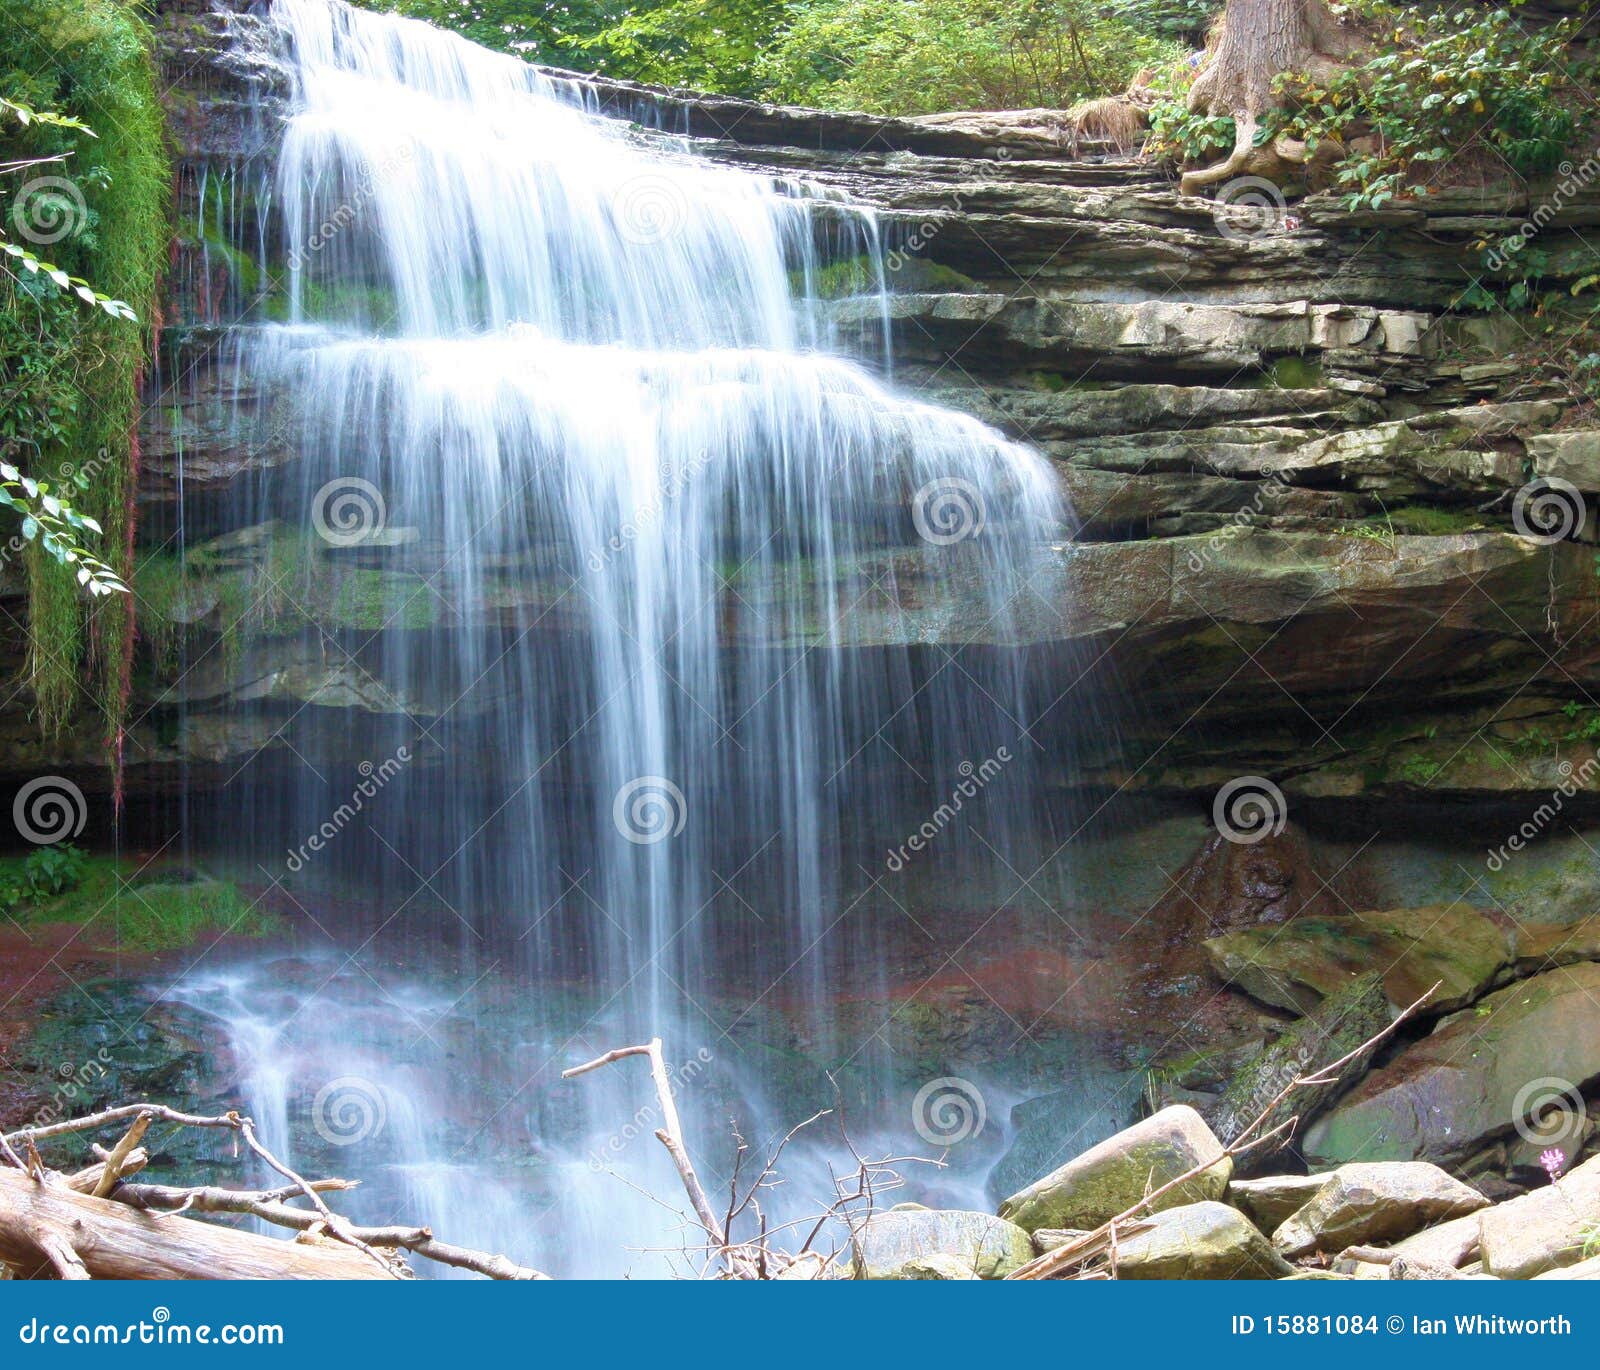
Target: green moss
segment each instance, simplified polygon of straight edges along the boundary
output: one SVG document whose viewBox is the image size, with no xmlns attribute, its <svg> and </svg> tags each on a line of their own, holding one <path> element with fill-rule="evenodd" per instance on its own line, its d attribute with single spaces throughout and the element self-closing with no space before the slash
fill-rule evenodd
<svg viewBox="0 0 1600 1370">
<path fill-rule="evenodd" d="M 1420 787 L 1424 787 L 1432 783 L 1444 768 L 1440 762 L 1416 755 L 1405 758 L 1395 769 L 1395 775 L 1402 781 Z"/>
<path fill-rule="evenodd" d="M 398 630 L 420 630 L 434 625 L 437 601 L 422 578 L 414 574 L 395 574 L 370 570 L 356 570 L 342 576 L 327 615 L 338 626 L 370 631 L 390 628 Z"/>
<path fill-rule="evenodd" d="M 1387 523 L 1396 534 L 1409 535 L 1440 536 L 1482 529 L 1486 526 L 1481 518 L 1472 510 L 1447 509 L 1434 506 L 1415 505 L 1396 508 L 1387 514 Z M 1382 520 L 1383 516 L 1375 516 L 1373 523 Z"/>
<path fill-rule="evenodd" d="M 194 550 L 185 562 L 165 552 L 148 555 L 136 569 L 135 584 L 145 618 L 141 633 L 147 647 L 147 661 L 157 680 L 169 678 L 185 638 L 194 634 L 196 651 L 214 642 L 219 645 L 224 672 L 231 674 L 250 642 L 294 636 L 310 628 L 367 632 L 424 630 L 438 623 L 441 601 L 417 573 L 341 565 L 327 558 L 326 549 L 313 534 L 279 525 L 217 540 Z"/>
<path fill-rule="evenodd" d="M 64 923 L 82 926 L 84 945 L 110 951 L 162 951 L 193 945 L 223 935 L 262 937 L 281 930 L 279 919 L 250 905 L 231 882 L 204 880 L 142 879 L 133 863 L 106 856 L 90 856 L 85 863 L 82 880 L 60 895 L 26 903 L 11 914 L 23 927 Z M 0 858 L 0 886 L 23 880 L 25 857 Z"/>
<path fill-rule="evenodd" d="M 888 257 L 881 276 L 877 262 L 871 256 L 861 255 L 824 264 L 813 272 L 809 284 L 809 296 L 818 299 L 838 299 L 867 294 L 876 294 L 881 287 L 900 294 L 933 293 L 958 293 L 977 290 L 976 282 L 950 267 L 922 258 L 895 253 Z M 797 295 L 807 294 L 808 283 L 803 272 L 796 271 L 789 274 L 791 290 Z"/>
<path fill-rule="evenodd" d="M 116 905 L 116 944 L 129 950 L 158 951 L 190 946 L 224 935 L 264 937 L 281 930 L 276 917 L 250 905 L 231 882 L 206 881 L 190 883 L 144 885 L 131 891 Z"/>
<path fill-rule="evenodd" d="M 1267 378 L 1272 385 L 1285 389 L 1311 389 L 1320 388 L 1324 382 L 1323 370 L 1318 363 L 1298 355 L 1286 355 L 1278 358 L 1272 363 L 1267 373 Z"/>
</svg>

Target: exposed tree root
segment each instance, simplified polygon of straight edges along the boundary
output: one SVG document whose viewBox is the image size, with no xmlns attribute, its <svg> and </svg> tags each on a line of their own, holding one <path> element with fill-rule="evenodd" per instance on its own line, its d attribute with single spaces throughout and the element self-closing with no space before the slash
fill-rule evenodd
<svg viewBox="0 0 1600 1370">
<path fill-rule="evenodd" d="M 1271 176 L 1274 169 L 1306 160 L 1304 147 L 1285 139 L 1276 140 L 1270 149 L 1255 147 L 1264 115 L 1279 102 L 1273 84 L 1281 74 L 1292 72 L 1323 81 L 1343 68 L 1354 42 L 1322 0 L 1229 0 L 1206 64 L 1190 90 L 1187 103 L 1190 112 L 1233 117 L 1237 124 L 1234 147 L 1222 162 L 1185 172 L 1180 181 L 1181 193 L 1190 194 L 1243 173 Z"/>
</svg>

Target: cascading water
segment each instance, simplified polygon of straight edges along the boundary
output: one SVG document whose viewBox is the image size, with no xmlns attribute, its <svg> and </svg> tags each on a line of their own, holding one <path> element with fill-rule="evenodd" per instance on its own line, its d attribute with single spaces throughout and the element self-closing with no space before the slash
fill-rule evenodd
<svg viewBox="0 0 1600 1370">
<path fill-rule="evenodd" d="M 893 902 L 906 855 L 884 857 L 952 795 L 985 793 L 987 860 L 1000 861 L 1036 798 L 1017 621 L 1063 514 L 1047 463 L 973 419 L 913 400 L 829 348 L 815 285 L 834 259 L 883 284 L 874 218 L 803 187 L 709 165 L 678 143 L 586 113 L 581 90 L 418 23 L 351 10 L 336 0 L 274 0 L 267 13 L 272 54 L 293 76 L 272 201 L 289 283 L 285 322 L 240 326 L 237 363 L 296 461 L 257 492 L 241 520 L 279 516 L 299 540 L 273 595 L 360 594 L 371 631 L 315 643 L 332 668 L 293 713 L 264 727 L 306 764 L 272 785 L 235 781 L 249 861 L 317 907 L 316 879 L 361 890 L 363 913 L 343 920 L 338 952 L 189 979 L 175 995 L 227 1022 L 251 1107 L 292 1152 L 291 1100 L 354 1076 L 387 1102 L 387 1161 L 414 1180 L 379 1192 L 414 1221 L 432 1199 L 449 1209 L 453 1240 L 479 1240 L 567 1274 L 629 1269 L 625 1248 L 671 1247 L 674 1220 L 587 1164 L 648 1097 L 640 1079 L 591 1077 L 554 1106 L 532 1102 L 554 1071 L 607 1047 L 661 1032 L 679 1060 L 706 1042 L 730 1081 L 687 1114 L 724 1136 L 728 1113 L 779 1131 L 810 1112 L 729 1036 L 734 1024 L 781 1008 L 811 1055 L 873 1075 L 884 1061 L 871 1031 L 840 1027 L 829 1003 L 843 969 L 859 996 L 887 984 L 876 921 Z M 484 975 L 523 987 L 519 1002 L 463 1009 L 473 991 L 422 994 L 362 960 L 398 915 L 420 913 Z M 519 1224 L 517 1185 L 438 1187 L 491 1136 L 554 1160 L 554 1219 Z M 305 847 L 352 795 L 319 715 L 348 711 L 353 696 L 384 786 L 350 830 Z M 622 1165 L 660 1195 L 674 1185 L 647 1134 Z M 926 867 L 954 889 L 974 864 L 952 844 Z M 471 1108 L 458 1098 L 463 1070 L 496 1097 Z"/>
</svg>

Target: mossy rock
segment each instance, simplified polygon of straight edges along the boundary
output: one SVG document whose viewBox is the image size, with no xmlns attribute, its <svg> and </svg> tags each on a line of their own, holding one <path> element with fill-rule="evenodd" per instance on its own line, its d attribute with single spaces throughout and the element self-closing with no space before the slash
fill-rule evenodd
<svg viewBox="0 0 1600 1370">
<path fill-rule="evenodd" d="M 1179 1105 L 1166 1108 L 1096 1145 L 1000 1204 L 1000 1215 L 1031 1232 L 1043 1228 L 1077 1228 L 1091 1230 L 1135 1205 L 1145 1196 L 1203 1164 L 1205 1168 L 1152 1203 L 1155 1211 L 1223 1197 L 1234 1166 L 1217 1138 L 1194 1108 Z"/>
<path fill-rule="evenodd" d="M 1477 998 L 1509 964 L 1510 950 L 1506 933 L 1486 915 L 1464 903 L 1413 909 L 1362 912 L 1340 917 L 1300 917 L 1284 925 L 1246 929 L 1207 940 L 1204 947 L 1218 975 L 1264 1003 L 1298 1013 L 1312 1012 L 1323 1000 L 1371 970 L 1379 972 L 1389 1003 L 1398 1011 L 1416 1001 L 1437 983 L 1440 987 L 1426 1005 L 1435 1012 L 1457 1008 Z"/>
<path fill-rule="evenodd" d="M 955 1262 L 980 1279 L 1002 1278 L 1034 1257 L 1030 1236 L 1016 1225 L 984 1212 L 900 1208 L 870 1217 L 855 1234 L 851 1249 L 856 1278 L 879 1280 L 951 1278 L 948 1267 Z M 931 1274 L 928 1269 L 930 1259 L 943 1273 Z"/>
<path fill-rule="evenodd" d="M 1555 969 L 1495 991 L 1470 1008 L 1448 1018 L 1430 1035 L 1372 1074 L 1307 1131 L 1301 1147 L 1308 1162 L 1324 1167 L 1359 1161 L 1423 1159 L 1447 1166 L 1461 1161 L 1496 1138 L 1509 1136 L 1531 1108 L 1548 1106 L 1565 1090 L 1579 1091 L 1600 1073 L 1600 965 L 1588 962 Z"/>
</svg>

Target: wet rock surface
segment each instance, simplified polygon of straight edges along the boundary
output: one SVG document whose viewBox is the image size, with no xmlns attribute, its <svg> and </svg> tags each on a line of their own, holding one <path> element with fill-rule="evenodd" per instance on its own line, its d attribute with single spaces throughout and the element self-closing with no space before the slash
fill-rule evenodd
<svg viewBox="0 0 1600 1370">
<path fill-rule="evenodd" d="M 1491 993 L 1474 1006 L 1445 1019 L 1432 1034 L 1404 1050 L 1365 1080 L 1307 1133 L 1303 1147 L 1309 1160 L 1324 1165 L 1356 1160 L 1431 1160 L 1440 1164 L 1459 1163 L 1487 1145 L 1511 1136 L 1534 1100 L 1549 1104 L 1551 1092 L 1574 1094 L 1600 1072 L 1600 964 L 1587 962 L 1548 971 Z"/>
</svg>

